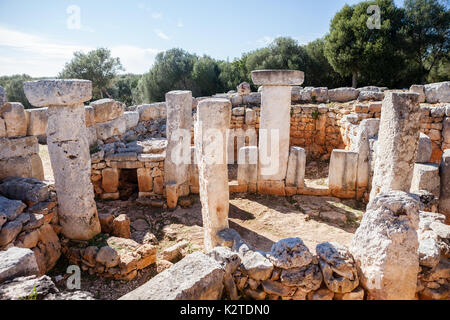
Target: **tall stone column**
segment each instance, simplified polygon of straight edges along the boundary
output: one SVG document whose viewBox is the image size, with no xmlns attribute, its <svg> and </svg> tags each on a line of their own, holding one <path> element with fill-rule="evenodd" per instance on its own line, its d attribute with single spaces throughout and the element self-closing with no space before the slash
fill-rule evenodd
<svg viewBox="0 0 450 320">
<path fill-rule="evenodd" d="M 259 146 L 259 180 L 279 181 L 284 180 L 286 176 L 289 154 L 290 130 L 291 92 L 291 86 L 303 84 L 304 78 L 304 73 L 300 71 L 286 70 L 261 70 L 252 72 L 252 80 L 257 85 L 262 85 L 261 98 L 261 104 Z"/>
<path fill-rule="evenodd" d="M 190 151 L 191 139 L 192 113 L 192 91 L 172 91 L 166 94 L 167 114 L 166 133 L 168 141 L 166 152 L 165 167 L 165 182 L 169 207 L 176 207 L 179 196 L 187 196 L 189 193 L 189 165 L 191 157 Z"/>
<path fill-rule="evenodd" d="M 92 82 L 83 80 L 40 80 L 42 81 L 26 82 L 24 86 L 25 94 L 32 105 L 39 107 L 48 106 L 48 116 L 47 139 L 50 157 L 55 180 L 55 185 L 58 197 L 58 207 L 59 220 L 62 227 L 62 232 L 67 238 L 77 240 L 89 240 L 101 231 L 94 195 L 93 187 L 90 180 L 91 170 L 91 161 L 85 121 L 85 113 L 84 102 L 91 99 L 92 91 Z"/>
<path fill-rule="evenodd" d="M 446 149 L 443 154 L 440 167 L 440 180 L 441 178 L 440 185 L 441 186 L 440 195 L 439 212 L 446 216 L 446 223 L 450 225 L 450 149 Z"/>
<path fill-rule="evenodd" d="M 410 191 L 419 140 L 420 128 L 419 95 L 415 93 L 393 92 L 386 92 L 384 98 L 381 115 L 373 181 L 370 200 L 374 199 L 377 194 L 381 192 L 387 192 L 391 190 Z"/>
<path fill-rule="evenodd" d="M 199 173 L 200 197 L 202 205 L 202 211 L 204 234 L 204 242 L 205 250 L 209 251 L 219 244 L 218 232 L 224 229 L 228 228 L 229 194 L 227 156 L 227 133 L 231 119 L 231 104 L 229 100 L 225 99 L 207 99 L 200 102 L 197 109 L 197 119 L 194 132 L 196 150 Z"/>
</svg>

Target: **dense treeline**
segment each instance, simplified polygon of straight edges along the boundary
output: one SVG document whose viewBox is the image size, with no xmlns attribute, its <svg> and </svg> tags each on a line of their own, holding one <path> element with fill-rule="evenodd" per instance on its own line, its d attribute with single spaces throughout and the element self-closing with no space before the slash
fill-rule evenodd
<svg viewBox="0 0 450 320">
<path fill-rule="evenodd" d="M 295 39 L 282 37 L 276 39 L 269 46 L 243 54 L 241 58 L 231 62 L 216 60 L 208 56 L 201 57 L 178 48 L 159 53 L 152 68 L 145 75 L 117 75 L 123 68 L 118 58 L 112 58 L 109 49 L 101 48 L 85 54 L 78 52 L 57 77 L 89 79 L 93 81 L 93 99 L 111 97 L 127 104 L 127 105 L 163 101 L 165 93 L 171 90 L 191 90 L 194 96 L 206 96 L 235 89 L 238 84 L 244 81 L 251 83 L 251 71 L 261 69 L 293 69 L 305 71 L 305 86 L 323 86 L 331 88 L 346 86 L 378 85 L 393 88 L 405 88 L 413 84 L 445 81 L 450 79 L 450 14 L 448 0 L 405 0 L 403 7 L 397 7 L 393 0 L 364 1 L 352 6 L 346 5 L 335 15 L 330 24 L 330 30 L 327 35 L 306 45 L 300 45 Z M 0 77 L 0 85 L 5 87 L 10 101 L 19 101 L 30 107 L 23 94 L 21 83 L 31 78 L 25 75 L 9 77 Z M 378 5 L 379 12 L 373 9 L 372 5 Z"/>
</svg>

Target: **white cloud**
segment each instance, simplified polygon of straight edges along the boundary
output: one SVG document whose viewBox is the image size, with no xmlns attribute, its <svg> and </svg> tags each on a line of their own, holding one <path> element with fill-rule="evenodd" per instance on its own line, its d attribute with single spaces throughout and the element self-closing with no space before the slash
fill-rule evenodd
<svg viewBox="0 0 450 320">
<path fill-rule="evenodd" d="M 49 76 L 56 76 L 62 69 L 66 63 L 72 59 L 74 51 L 81 51 L 86 53 L 94 48 L 89 46 L 63 43 L 55 41 L 43 36 L 39 36 L 8 29 L 0 26 L 0 75 L 8 75 L 25 73 L 34 77 Z M 119 46 L 111 47 L 112 56 L 120 58 L 123 65 L 127 72 L 138 73 L 143 73 L 147 71 L 153 63 L 155 56 L 160 50 L 149 48 L 142 48 L 135 46 L 123 45 Z"/>
<path fill-rule="evenodd" d="M 179 22 L 178 20 L 177 27 L 179 28 L 183 28 L 184 26 L 183 22 L 180 20 Z"/>
<path fill-rule="evenodd" d="M 256 40 L 256 43 L 259 45 L 265 46 L 268 45 L 273 42 L 275 38 L 268 36 L 264 36 L 263 38 Z"/>
<path fill-rule="evenodd" d="M 151 15 L 153 19 L 160 20 L 163 18 L 163 14 L 161 13 L 152 13 Z"/>
<path fill-rule="evenodd" d="M 170 40 L 170 37 L 159 29 L 154 29 L 155 34 L 160 38 L 166 40 Z"/>
</svg>

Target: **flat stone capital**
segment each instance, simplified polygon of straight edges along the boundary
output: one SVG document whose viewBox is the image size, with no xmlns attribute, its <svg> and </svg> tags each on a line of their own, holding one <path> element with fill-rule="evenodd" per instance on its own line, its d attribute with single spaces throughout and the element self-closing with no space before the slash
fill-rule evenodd
<svg viewBox="0 0 450 320">
<path fill-rule="evenodd" d="M 168 99 L 168 97 L 186 96 L 190 96 L 192 99 L 192 91 L 182 90 L 176 90 L 168 92 L 167 92 L 165 96 L 166 96 L 166 102 Z"/>
<path fill-rule="evenodd" d="M 299 85 L 303 84 L 304 80 L 304 72 L 295 70 L 259 70 L 255 71 L 252 71 L 252 80 L 255 85 L 290 86 Z"/>
<path fill-rule="evenodd" d="M 60 79 L 56 80 L 42 80 L 27 82 L 24 83 L 24 91 L 28 100 L 32 105 L 37 107 L 54 106 L 66 106 L 79 105 L 91 99 L 92 97 L 92 82 L 88 80 L 64 79 Z"/>
</svg>

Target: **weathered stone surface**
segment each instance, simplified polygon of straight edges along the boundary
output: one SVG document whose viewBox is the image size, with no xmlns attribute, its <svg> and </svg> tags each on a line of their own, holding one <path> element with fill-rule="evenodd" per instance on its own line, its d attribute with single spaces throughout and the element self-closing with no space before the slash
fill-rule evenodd
<svg viewBox="0 0 450 320">
<path fill-rule="evenodd" d="M 337 243 L 332 243 L 327 242 L 317 245 L 316 252 L 319 257 L 319 262 L 326 286 L 333 292 L 340 293 L 348 293 L 354 290 L 359 285 L 359 281 L 357 273 L 356 265 L 353 258 L 347 248 Z"/>
<path fill-rule="evenodd" d="M 241 263 L 241 258 L 240 258 L 238 253 L 231 251 L 231 249 L 227 247 L 217 247 L 210 251 L 207 255 L 215 260 L 220 263 L 220 264 L 227 274 L 231 274 L 235 272 L 240 265 Z"/>
<path fill-rule="evenodd" d="M 325 288 L 322 288 L 316 291 L 308 293 L 308 300 L 319 300 L 317 301 L 326 300 L 333 300 L 335 293 Z"/>
<path fill-rule="evenodd" d="M 38 275 L 39 271 L 34 254 L 31 250 L 21 248 L 13 247 L 5 251 L 0 251 L 0 284 L 6 281 L 17 277 L 34 275 Z"/>
<path fill-rule="evenodd" d="M 199 252 L 197 252 L 188 256 L 170 268 L 159 274 L 142 286 L 120 298 L 120 300 L 217 300 L 221 298 L 223 287 L 223 278 L 225 273 L 220 264 L 206 255 Z"/>
<path fill-rule="evenodd" d="M 180 196 L 187 196 L 189 192 L 180 192 L 184 189 L 178 187 L 184 184 L 188 184 L 189 176 L 189 166 L 191 158 L 191 154 L 190 150 L 191 142 L 192 112 L 192 91 L 172 91 L 166 94 L 167 114 L 166 128 L 167 144 L 166 155 L 164 167 L 165 171 L 164 178 L 166 185 L 173 184 L 177 190 L 174 199 Z M 177 201 L 174 202 L 176 206 Z"/>
<path fill-rule="evenodd" d="M 124 104 L 118 101 L 111 99 L 102 99 L 91 103 L 90 105 L 94 110 L 94 121 L 97 123 L 102 123 L 110 121 L 118 118 L 122 116 L 124 112 Z"/>
<path fill-rule="evenodd" d="M 24 107 L 21 103 L 17 103 L 13 102 L 14 103 L 6 103 L 0 107 L 0 117 L 2 117 L 5 123 L 7 137 L 21 137 L 26 136 L 27 132 L 27 119 Z"/>
<path fill-rule="evenodd" d="M 163 250 L 162 252 L 162 256 L 164 260 L 169 261 L 173 263 L 175 263 L 182 259 L 182 252 L 189 244 L 190 243 L 185 240 L 183 240 L 172 246 Z"/>
<path fill-rule="evenodd" d="M 98 123 L 96 126 L 97 138 L 100 140 L 106 140 L 112 137 L 117 136 L 121 136 L 125 133 L 127 129 L 126 126 L 126 121 L 124 117 L 119 117 L 119 118 L 106 122 L 102 123 Z"/>
<path fill-rule="evenodd" d="M 106 168 L 102 170 L 102 189 L 107 193 L 113 193 L 117 192 L 119 184 L 119 177 L 120 171 L 119 169 L 111 168 Z"/>
<path fill-rule="evenodd" d="M 290 121 L 291 99 L 291 90 L 289 86 L 269 86 L 263 86 L 260 119 L 259 144 L 259 180 L 281 181 L 285 179 L 286 175 L 289 155 L 290 141 Z"/>
<path fill-rule="evenodd" d="M 217 233 L 222 230 L 228 228 L 229 192 L 228 178 L 227 155 L 226 132 L 230 125 L 231 113 L 231 103 L 225 99 L 208 99 L 200 102 L 197 109 L 197 120 L 195 123 L 195 135 L 196 157 L 198 164 L 200 192 L 200 198 L 202 205 L 202 212 L 203 220 L 205 249 L 209 250 L 218 245 L 219 241 Z"/>
<path fill-rule="evenodd" d="M 8 137 L 7 136 L 6 125 L 4 119 L 0 118 L 0 138 Z"/>
<path fill-rule="evenodd" d="M 434 83 L 425 85 L 424 88 L 427 103 L 446 103 L 450 102 L 450 81 L 445 81 L 447 82 Z"/>
<path fill-rule="evenodd" d="M 424 88 L 424 85 L 412 85 L 409 91 L 415 93 L 419 94 L 419 103 L 424 103 L 426 99 Z"/>
<path fill-rule="evenodd" d="M 0 215 L 4 216 L 8 221 L 11 221 L 16 219 L 23 211 L 26 207 L 26 206 L 22 201 L 16 200 L 11 200 L 6 198 L 2 196 L 0 196 Z"/>
<path fill-rule="evenodd" d="M 302 71 L 292 70 L 258 70 L 256 71 L 252 71 L 252 80 L 255 85 L 289 86 L 296 85 L 301 85 L 304 80 L 304 74 Z"/>
<path fill-rule="evenodd" d="M 243 82 L 237 86 L 237 93 L 241 96 L 249 95 L 251 92 L 251 87 L 249 83 L 245 82 Z"/>
<path fill-rule="evenodd" d="M 300 238 L 290 238 L 281 240 L 273 245 L 270 252 L 268 256 L 273 265 L 277 267 L 285 269 L 296 268 L 300 268 L 306 266 L 312 262 L 313 257 L 309 250 Z"/>
<path fill-rule="evenodd" d="M 140 116 L 140 121 L 145 121 L 161 119 L 166 117 L 166 104 L 167 103 L 163 102 L 162 103 L 158 103 L 141 105 L 137 107 L 137 110 Z"/>
<path fill-rule="evenodd" d="M 433 194 L 438 198 L 440 194 L 440 186 L 439 165 L 430 163 L 426 164 L 422 164 L 416 163 L 414 167 L 414 171 L 412 180 L 411 185 L 411 192 L 415 193 L 420 190 L 424 190 L 429 192 Z"/>
<path fill-rule="evenodd" d="M 400 299 L 414 299 L 417 285 L 417 277 L 419 270 L 419 244 L 416 230 L 419 226 L 419 202 L 405 192 L 399 191 L 391 191 L 387 193 L 381 193 L 373 199 L 369 204 L 360 226 L 353 237 L 350 251 L 353 255 L 358 268 L 361 285 L 366 289 L 369 299 L 383 300 Z"/>
<path fill-rule="evenodd" d="M 357 99 L 359 95 L 359 90 L 349 87 L 344 87 L 346 88 L 342 88 L 332 89 L 328 90 L 328 96 L 330 101 L 335 102 L 345 102 L 352 101 Z"/>
<path fill-rule="evenodd" d="M 255 110 L 248 108 L 247 108 L 245 112 L 245 123 L 248 125 L 252 126 L 256 124 L 257 120 L 257 115 Z"/>
<path fill-rule="evenodd" d="M 270 280 L 269 280 L 262 281 L 262 287 L 265 292 L 270 295 L 273 295 L 285 297 L 291 295 L 293 290 L 292 287 L 289 287 L 285 286 L 279 282 Z"/>
<path fill-rule="evenodd" d="M 6 101 L 6 93 L 3 87 L 1 85 L 0 87 L 0 108 Z"/>
<path fill-rule="evenodd" d="M 239 185 L 243 185 L 251 183 L 256 184 L 258 176 L 258 150 L 256 146 L 250 146 L 248 147 L 244 147 L 239 150 L 238 163 L 238 172 L 237 177 Z"/>
<path fill-rule="evenodd" d="M 38 154 L 32 154 L 32 155 L 10 158 L 6 160 L 0 160 L 0 180 L 7 178 L 17 177 L 24 178 L 35 178 L 39 180 L 44 180 L 44 176 L 43 167 L 42 161 Z"/>
<path fill-rule="evenodd" d="M 63 80 L 59 79 L 57 80 L 43 80 L 28 82 L 24 82 L 24 88 L 25 94 L 28 100 L 32 105 L 37 107 L 58 106 L 65 106 L 78 105 L 91 99 L 92 95 L 92 82 L 87 80 Z"/>
<path fill-rule="evenodd" d="M 383 192 L 391 190 L 401 190 L 409 193 L 416 158 L 420 131 L 418 94 L 410 93 L 388 92 L 383 102 L 377 147 L 375 166 L 370 199 L 373 199 L 379 192 Z"/>
<path fill-rule="evenodd" d="M 0 231 L 0 247 L 6 246 L 7 245 L 12 242 L 21 231 L 22 229 L 22 223 L 18 221 L 10 221 L 3 225 Z"/>
<path fill-rule="evenodd" d="M 446 222 L 449 223 L 450 221 L 450 149 L 448 149 L 443 152 L 440 168 L 441 186 L 439 205 L 439 210 L 442 214 L 446 215 Z"/>
<path fill-rule="evenodd" d="M 250 250 L 245 253 L 242 258 L 242 268 L 245 273 L 251 278 L 255 280 L 267 280 L 271 276 L 273 269 L 273 265 L 264 255 L 259 252 L 254 251 Z"/>
<path fill-rule="evenodd" d="M 364 300 L 364 297 L 365 293 L 363 288 L 359 287 L 358 288 L 353 291 L 353 292 L 342 294 L 335 294 L 335 297 L 334 295 L 335 300 Z"/>
<path fill-rule="evenodd" d="M 432 153 L 432 142 L 430 138 L 426 135 L 422 133 L 420 133 L 420 135 L 417 153 L 416 163 L 426 163 L 430 162 L 431 157 Z"/>
<path fill-rule="evenodd" d="M 345 150 L 335 150 L 332 151 L 329 169 L 329 188 L 332 195 L 340 197 L 346 197 L 353 198 L 356 188 L 356 184 L 358 165 L 358 153 Z"/>
<path fill-rule="evenodd" d="M 58 237 L 54 231 L 51 225 L 45 223 L 40 229 L 39 238 L 40 246 L 33 248 L 33 251 L 36 257 L 36 261 L 38 265 L 40 271 L 40 275 L 43 275 L 52 269 L 56 264 L 61 255 L 61 246 Z"/>
<path fill-rule="evenodd" d="M 49 187 L 41 181 L 34 178 L 8 178 L 4 179 L 0 185 L 0 193 L 9 198 L 14 199 L 36 203 L 42 202 L 48 200 L 50 196 Z"/>
<path fill-rule="evenodd" d="M 306 166 L 306 153 L 304 149 L 299 147 L 291 147 L 288 163 L 286 178 L 286 186 L 304 187 L 304 181 Z"/>
<path fill-rule="evenodd" d="M 243 104 L 246 105 L 253 106 L 257 106 L 261 104 L 261 93 L 259 92 L 253 92 L 248 95 L 244 96 L 243 97 Z"/>
<path fill-rule="evenodd" d="M 112 268 L 118 265 L 120 261 L 120 258 L 116 251 L 112 248 L 108 246 L 103 246 L 98 252 L 96 256 L 96 262 L 97 262 L 103 265 L 107 268 Z"/>
<path fill-rule="evenodd" d="M 92 184 L 90 179 L 91 175 L 91 161 L 85 121 L 85 111 L 84 104 L 69 107 L 53 106 L 48 107 L 49 120 L 47 131 L 47 141 L 55 179 L 55 186 L 58 196 L 60 224 L 62 228 L 62 232 L 67 238 L 77 240 L 89 240 L 100 232 L 101 228 L 99 222 Z"/>
<path fill-rule="evenodd" d="M 368 91 L 360 91 L 358 98 L 358 101 L 381 101 L 384 99 L 385 95 L 386 94 L 382 92 Z"/>
<path fill-rule="evenodd" d="M 280 277 L 281 283 L 287 286 L 292 287 L 297 287 L 306 293 L 319 289 L 321 285 L 323 278 L 322 274 L 318 265 L 314 263 L 312 263 L 300 268 L 286 269 L 282 270 Z"/>
<path fill-rule="evenodd" d="M 131 225 L 130 220 L 126 214 L 121 214 L 113 220 L 113 227 L 112 234 L 117 237 L 126 238 L 128 239 L 131 238 L 130 223 Z"/>
<path fill-rule="evenodd" d="M 6 139 L 0 139 L 0 160 L 5 160 L 10 158 L 17 157 L 26 156 L 39 153 L 39 146 L 38 141 L 36 137 L 22 137 L 24 138 Z"/>
<path fill-rule="evenodd" d="M 124 112 L 123 116 L 125 119 L 126 125 L 126 129 L 129 130 L 136 127 L 138 125 L 139 121 L 139 113 L 136 111 L 126 111 L 128 112 Z"/>
<path fill-rule="evenodd" d="M 48 121 L 47 108 L 39 108 L 35 109 L 27 109 L 26 111 L 28 115 L 28 120 L 27 135 L 30 136 L 34 136 L 45 135 L 47 127 Z"/>
</svg>

